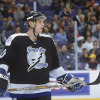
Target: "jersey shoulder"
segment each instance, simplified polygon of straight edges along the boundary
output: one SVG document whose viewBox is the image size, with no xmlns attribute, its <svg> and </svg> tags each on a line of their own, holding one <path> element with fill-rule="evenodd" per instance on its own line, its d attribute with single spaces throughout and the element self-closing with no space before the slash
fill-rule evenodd
<svg viewBox="0 0 100 100">
<path fill-rule="evenodd" d="M 39 34 L 40 37 L 49 38 L 51 38 L 51 36 L 46 34 Z"/>
<path fill-rule="evenodd" d="M 10 46 L 12 42 L 16 37 L 23 36 L 27 36 L 27 34 L 25 33 L 17 33 L 19 34 L 14 34 L 10 36 L 7 40 L 5 44 L 6 46 Z"/>
<path fill-rule="evenodd" d="M 39 37 L 47 42 L 49 42 L 53 41 L 52 37 L 50 35 L 44 34 L 39 34 Z"/>
</svg>

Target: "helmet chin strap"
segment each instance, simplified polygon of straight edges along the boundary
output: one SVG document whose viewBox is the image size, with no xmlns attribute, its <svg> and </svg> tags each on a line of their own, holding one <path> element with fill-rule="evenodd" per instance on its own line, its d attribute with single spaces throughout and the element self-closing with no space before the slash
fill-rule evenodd
<svg viewBox="0 0 100 100">
<path fill-rule="evenodd" d="M 33 29 L 33 33 L 36 38 L 37 36 L 38 39 L 39 35 L 39 34 L 36 36 L 35 32 L 35 28 L 31 28 Z"/>
</svg>

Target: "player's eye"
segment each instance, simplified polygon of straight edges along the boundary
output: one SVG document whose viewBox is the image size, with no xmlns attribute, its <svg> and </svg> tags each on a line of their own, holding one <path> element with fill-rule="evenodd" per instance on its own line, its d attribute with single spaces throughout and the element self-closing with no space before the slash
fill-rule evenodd
<svg viewBox="0 0 100 100">
<path fill-rule="evenodd" d="M 39 23 L 43 23 L 43 21 L 41 20 L 36 21 Z"/>
</svg>

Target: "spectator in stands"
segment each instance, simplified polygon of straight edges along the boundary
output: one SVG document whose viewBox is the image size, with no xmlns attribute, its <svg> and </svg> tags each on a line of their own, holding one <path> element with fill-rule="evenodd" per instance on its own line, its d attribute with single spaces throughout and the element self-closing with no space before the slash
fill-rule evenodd
<svg viewBox="0 0 100 100">
<path fill-rule="evenodd" d="M 65 2 L 64 3 L 66 8 L 70 8 L 69 7 L 72 9 L 75 9 L 75 5 L 76 6 L 71 0 L 65 0 Z"/>
<path fill-rule="evenodd" d="M 55 31 L 56 33 L 57 31 L 59 22 L 58 17 L 58 15 L 56 14 L 54 14 L 52 22 L 53 24 L 53 28 Z"/>
<path fill-rule="evenodd" d="M 89 12 L 91 12 L 93 16 L 94 15 L 97 13 L 93 10 L 95 9 L 91 6 L 89 6 Z"/>
<path fill-rule="evenodd" d="M 80 70 L 84 70 L 86 65 L 89 60 L 88 56 L 88 52 L 86 48 L 83 48 L 82 51 L 82 53 L 78 53 L 78 69 Z"/>
<path fill-rule="evenodd" d="M 52 2 L 50 6 L 50 9 L 55 11 L 55 15 L 57 11 L 58 13 L 59 7 L 60 5 L 58 0 L 52 0 Z"/>
<path fill-rule="evenodd" d="M 93 49 L 93 42 L 91 36 L 89 36 L 86 38 L 86 42 L 83 44 L 83 48 L 85 48 L 89 51 L 91 49 Z"/>
<path fill-rule="evenodd" d="M 74 21 L 71 21 L 70 25 L 68 29 L 68 32 L 65 34 L 67 34 L 68 42 L 70 43 L 74 43 L 74 37 L 75 39 L 74 35 L 75 37 L 74 32 Z M 79 34 L 79 32 L 76 33 Z"/>
<path fill-rule="evenodd" d="M 73 21 L 70 13 L 69 12 L 66 18 L 68 19 L 65 19 L 63 18 L 65 21 L 66 26 L 69 27 L 72 21 Z"/>
<path fill-rule="evenodd" d="M 16 27 L 21 27 L 21 21 L 16 21 L 15 26 Z"/>
<path fill-rule="evenodd" d="M 72 54 L 71 55 L 75 54 L 74 45 L 73 43 L 69 43 L 68 46 L 68 53 Z"/>
<path fill-rule="evenodd" d="M 29 13 L 31 10 L 29 6 L 26 10 L 25 8 L 24 14 L 25 12 L 25 15 L 29 14 Z"/>
<path fill-rule="evenodd" d="M 100 65 L 100 49 L 99 47 L 98 53 L 96 57 L 96 59 L 99 63 Z"/>
<path fill-rule="evenodd" d="M 3 16 L 5 14 L 7 9 L 6 8 L 4 4 L 5 4 L 4 1 L 0 1 L 0 11 Z"/>
<path fill-rule="evenodd" d="M 73 43 L 69 43 L 68 46 L 68 52 L 70 55 L 71 59 L 70 64 L 70 68 L 72 68 L 68 70 L 74 70 L 75 68 L 75 53 L 74 44 Z"/>
<path fill-rule="evenodd" d="M 48 22 L 48 26 L 47 26 L 49 30 L 49 33 L 53 34 L 51 35 L 54 36 L 55 34 L 55 29 L 54 31 L 52 22 Z"/>
<path fill-rule="evenodd" d="M 93 15 L 89 18 L 91 19 L 87 22 L 87 24 L 96 25 L 97 24 L 97 20 L 95 15 Z M 93 28 L 93 27 L 92 26 L 92 28 Z"/>
<path fill-rule="evenodd" d="M 96 13 L 96 17 L 98 21 L 100 18 L 100 4 L 97 8 Z"/>
<path fill-rule="evenodd" d="M 92 26 L 92 30 L 90 31 L 95 32 L 96 28 L 96 24 L 98 23 L 95 15 L 93 15 L 91 16 L 89 21 L 87 21 L 87 24 L 91 24 Z"/>
<path fill-rule="evenodd" d="M 25 3 L 22 9 L 24 12 L 29 8 L 29 6 L 27 2 L 26 5 Z"/>
<path fill-rule="evenodd" d="M 68 15 L 67 8 L 64 7 L 60 12 L 59 11 L 58 18 L 61 19 L 61 18 L 68 19 L 66 18 Z"/>
<path fill-rule="evenodd" d="M 2 31 L 0 35 L 0 55 L 3 50 L 4 50 L 6 38 L 5 37 L 5 31 Z"/>
<path fill-rule="evenodd" d="M 21 31 L 20 27 L 16 27 L 15 30 L 15 34 L 21 33 Z"/>
<path fill-rule="evenodd" d="M 87 63 L 89 60 L 88 56 L 88 52 L 86 48 L 83 48 L 82 50 L 82 54 L 79 58 L 79 62 L 82 63 Z"/>
<path fill-rule="evenodd" d="M 58 14 L 62 9 L 63 11 L 63 9 L 65 6 L 64 2 L 62 1 L 61 0 L 59 9 L 57 13 Z"/>
<path fill-rule="evenodd" d="M 8 4 L 6 3 L 5 5 L 6 7 L 6 12 L 4 14 L 4 18 L 8 18 L 10 16 L 14 17 L 13 12 L 14 14 L 15 8 L 15 2 L 10 0 L 6 0 L 9 2 L 8 8 L 6 4 Z M 10 1 L 11 1 L 11 2 L 10 3 Z"/>
<path fill-rule="evenodd" d="M 90 11 L 87 11 L 86 15 L 85 20 L 87 23 L 90 21 L 92 14 Z"/>
<path fill-rule="evenodd" d="M 84 38 L 83 36 L 78 35 L 77 40 L 77 49 L 78 53 L 82 53 L 83 46 Z"/>
<path fill-rule="evenodd" d="M 85 16 L 86 15 L 82 14 L 78 17 L 80 18 L 80 22 L 78 23 L 78 27 L 80 31 L 81 34 L 83 34 L 86 24 L 85 20 Z"/>
<path fill-rule="evenodd" d="M 58 44 L 55 40 L 54 43 L 58 54 L 60 51 L 61 51 L 59 47 L 58 48 Z"/>
<path fill-rule="evenodd" d="M 58 0 L 53 0 L 52 5 L 51 3 L 50 9 L 55 11 L 55 15 L 56 13 L 58 15 L 61 10 L 65 7 L 64 2 L 62 1 L 59 2 Z"/>
<path fill-rule="evenodd" d="M 66 70 L 72 70 L 74 68 L 71 68 L 70 63 L 72 59 L 70 55 L 71 54 L 68 54 L 66 45 L 62 45 L 61 48 L 61 52 L 58 53 L 59 61 L 61 66 Z"/>
<path fill-rule="evenodd" d="M 96 2 L 95 0 L 91 0 L 91 2 L 89 2 L 89 6 L 92 6 L 93 7 Z"/>
<path fill-rule="evenodd" d="M 13 15 L 12 8 L 10 6 L 7 10 L 7 13 L 4 14 L 4 18 L 8 18 L 9 16 L 14 17 Z"/>
<path fill-rule="evenodd" d="M 69 45 L 68 44 L 68 40 L 66 34 L 66 32 L 61 28 L 59 28 L 59 31 L 55 34 L 54 39 L 54 41 L 58 42 L 59 47 L 63 44 Z"/>
<path fill-rule="evenodd" d="M 6 19 L 8 20 L 4 22 L 3 25 L 4 30 L 8 31 L 12 31 L 15 30 L 15 24 L 12 17 L 10 16 Z"/>
<path fill-rule="evenodd" d="M 66 70 L 67 69 L 67 65 L 69 65 L 68 61 L 69 62 L 68 60 L 70 60 L 70 55 L 68 54 L 66 45 L 62 45 L 61 48 L 61 50 L 58 54 L 60 65 Z"/>
<path fill-rule="evenodd" d="M 89 57 L 89 62 L 86 64 L 85 69 L 88 70 L 99 70 L 100 69 L 100 65 L 99 67 L 98 61 L 96 61 L 96 55 L 95 54 L 91 54 Z"/>
<path fill-rule="evenodd" d="M 52 37 L 53 38 L 52 34 L 48 32 L 50 31 L 49 30 L 48 27 L 44 27 L 43 35 L 44 34 L 46 34 Z"/>
<path fill-rule="evenodd" d="M 65 7 L 59 12 L 58 16 L 61 20 L 62 18 L 66 20 L 69 15 L 70 17 L 72 13 L 72 9 L 69 7 L 70 8 L 65 8 Z"/>
<path fill-rule="evenodd" d="M 16 6 L 16 11 L 14 13 L 14 18 L 16 21 L 21 20 L 23 19 L 25 15 L 23 11 L 21 10 L 21 6 L 19 5 Z"/>
<path fill-rule="evenodd" d="M 99 3 L 96 2 L 93 6 L 93 8 L 96 14 L 97 8 L 98 10 Z"/>
<path fill-rule="evenodd" d="M 90 49 L 89 54 L 89 55 L 94 54 L 97 56 L 98 54 L 99 49 L 98 44 L 97 40 L 96 42 L 95 40 L 93 43 L 93 49 Z"/>
<path fill-rule="evenodd" d="M 11 4 L 11 12 L 14 13 L 16 4 L 15 5 L 15 1 L 12 1 Z"/>
<path fill-rule="evenodd" d="M 78 9 L 78 11 L 76 15 L 73 19 L 75 21 L 77 21 L 78 26 L 80 22 L 80 17 L 78 17 L 82 14 L 82 10 L 80 9 Z"/>
<path fill-rule="evenodd" d="M 82 10 L 83 10 L 83 14 L 87 15 L 89 6 L 89 4 L 86 0 L 86 2 Z M 80 0 L 79 1 L 80 3 Z"/>
<path fill-rule="evenodd" d="M 68 16 L 70 16 L 71 17 L 73 13 L 73 10 L 69 7 L 65 9 L 67 9 Z"/>
<path fill-rule="evenodd" d="M 93 34 L 93 36 L 94 36 L 98 39 L 100 39 L 100 24 L 97 24 L 96 26 L 96 30 Z"/>
<path fill-rule="evenodd" d="M 90 36 L 92 40 L 93 41 L 97 41 L 98 43 L 98 39 L 92 35 L 91 31 L 89 31 L 87 30 L 85 34 L 84 32 L 85 36 L 84 34 L 85 41 L 89 35 Z"/>
<path fill-rule="evenodd" d="M 4 8 L 7 9 L 11 6 L 11 4 L 12 0 L 2 0 L 4 3 Z"/>
<path fill-rule="evenodd" d="M 65 20 L 60 20 L 60 22 L 59 27 L 62 28 L 66 33 L 68 30 L 68 26 L 67 28 Z"/>
<path fill-rule="evenodd" d="M 89 31 L 90 32 L 90 36 L 91 36 L 93 35 L 92 30 L 92 25 L 91 24 L 87 24 L 85 27 L 83 34 L 82 34 L 86 40 L 87 35 L 85 34 Z"/>
<path fill-rule="evenodd" d="M 92 28 L 91 24 L 87 24 L 86 27 L 86 31 L 91 31 L 89 32 L 93 33 L 91 32 Z M 92 35 L 92 34 L 91 33 L 91 35 Z"/>
</svg>

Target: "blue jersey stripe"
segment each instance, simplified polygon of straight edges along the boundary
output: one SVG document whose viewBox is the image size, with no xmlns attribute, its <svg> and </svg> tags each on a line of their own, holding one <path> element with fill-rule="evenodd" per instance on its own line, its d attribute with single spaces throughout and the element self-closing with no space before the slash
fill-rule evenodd
<svg viewBox="0 0 100 100">
<path fill-rule="evenodd" d="M 43 93 L 30 94 L 16 94 L 10 93 L 10 97 L 15 98 L 35 98 L 43 96 L 51 96 L 51 92 L 41 92 Z"/>
<path fill-rule="evenodd" d="M 6 73 L 5 69 L 1 68 L 0 69 L 0 73 L 4 75 L 6 75 Z"/>
</svg>

